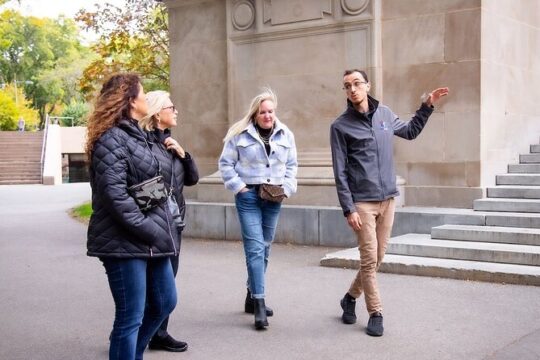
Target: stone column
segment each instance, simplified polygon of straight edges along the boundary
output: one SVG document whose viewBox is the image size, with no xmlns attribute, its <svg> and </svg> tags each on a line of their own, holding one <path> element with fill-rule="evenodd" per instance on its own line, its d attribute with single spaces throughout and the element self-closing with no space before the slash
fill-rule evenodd
<svg viewBox="0 0 540 360">
<path fill-rule="evenodd" d="M 202 176 L 210 174 L 216 170 L 216 160 L 222 148 L 222 139 L 229 125 L 228 116 L 228 98 L 226 12 L 225 0 L 164 0 L 169 12 L 170 50 L 170 78 L 171 96 L 179 111 L 179 126 L 173 130 L 174 136 L 178 138 L 187 151 L 194 154 Z"/>
</svg>

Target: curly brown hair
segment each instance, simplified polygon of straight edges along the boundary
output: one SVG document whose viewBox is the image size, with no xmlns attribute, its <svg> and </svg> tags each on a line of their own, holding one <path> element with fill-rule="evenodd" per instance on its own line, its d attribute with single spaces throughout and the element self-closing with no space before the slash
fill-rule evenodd
<svg viewBox="0 0 540 360">
<path fill-rule="evenodd" d="M 130 118 L 131 107 L 130 102 L 138 96 L 140 88 L 140 78 L 137 74 L 131 73 L 125 73 L 121 74 L 116 74 L 110 77 L 104 84 L 96 100 L 94 110 L 88 119 L 87 132 L 87 139 L 85 149 L 88 161 L 90 164 L 93 149 L 96 142 L 107 130 L 117 125 L 120 120 L 126 118 Z"/>
</svg>

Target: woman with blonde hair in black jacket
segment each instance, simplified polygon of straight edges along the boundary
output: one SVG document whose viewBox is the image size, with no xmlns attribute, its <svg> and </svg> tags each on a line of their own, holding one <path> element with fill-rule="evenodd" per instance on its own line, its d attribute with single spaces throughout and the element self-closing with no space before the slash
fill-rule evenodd
<svg viewBox="0 0 540 360">
<path fill-rule="evenodd" d="M 174 212 L 175 226 L 181 244 L 181 234 L 185 224 L 185 216 L 186 206 L 182 187 L 196 185 L 199 179 L 197 167 L 192 157 L 171 135 L 170 129 L 178 124 L 178 111 L 171 101 L 169 92 L 158 90 L 146 93 L 148 107 L 148 114 L 138 123 L 146 131 L 151 150 L 161 166 L 165 184 L 170 190 L 178 210 Z M 175 340 L 167 331 L 169 317 L 167 317 L 149 343 L 149 348 L 155 350 L 162 350 L 174 352 L 186 351 L 189 346 L 186 342 Z M 173 256 L 170 258 L 174 275 L 177 275 L 179 264 L 179 256 Z"/>
</svg>

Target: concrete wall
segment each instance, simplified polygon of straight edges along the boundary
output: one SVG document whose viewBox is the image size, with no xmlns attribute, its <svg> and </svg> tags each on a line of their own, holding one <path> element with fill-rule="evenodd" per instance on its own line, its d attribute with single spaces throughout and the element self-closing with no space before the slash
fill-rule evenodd
<svg viewBox="0 0 540 360">
<path fill-rule="evenodd" d="M 357 246 L 356 237 L 348 226 L 341 209 L 337 207 L 301 206 L 283 205 L 276 233 L 275 242 L 292 243 L 302 245 L 348 247 Z M 241 240 L 241 232 L 234 203 L 188 202 L 186 216 L 187 225 L 183 233 L 184 237 L 221 240 Z M 431 233 L 431 227 L 450 224 L 485 225 L 485 215 L 479 214 L 471 210 L 461 209 L 450 210 L 446 209 L 424 208 L 398 208 L 396 212 L 392 236 L 396 236 L 411 233 Z"/>
<path fill-rule="evenodd" d="M 86 127 L 82 127 L 60 127 L 61 152 L 62 154 L 71 153 L 84 153 L 84 149 L 86 138 Z"/>
<path fill-rule="evenodd" d="M 49 124 L 47 132 L 47 138 L 43 140 L 46 141 L 46 145 L 43 168 L 43 185 L 58 185 L 62 183 L 62 169 L 61 146 L 61 126 L 54 124 Z"/>
<path fill-rule="evenodd" d="M 519 153 L 529 153 L 529 144 L 538 144 L 540 134 L 540 108 L 537 103 L 540 96 L 540 2 L 527 0 L 483 0 L 482 5 L 482 19 L 481 23 L 482 43 L 481 49 L 482 53 L 481 86 L 482 92 L 481 113 L 481 177 L 483 186 L 493 185 L 495 180 L 493 175 L 506 172 L 506 164 L 519 162 Z"/>
</svg>

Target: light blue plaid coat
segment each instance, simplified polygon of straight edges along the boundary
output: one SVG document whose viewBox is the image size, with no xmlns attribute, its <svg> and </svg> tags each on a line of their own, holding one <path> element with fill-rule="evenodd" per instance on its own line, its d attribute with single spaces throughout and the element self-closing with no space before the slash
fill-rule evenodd
<svg viewBox="0 0 540 360">
<path fill-rule="evenodd" d="M 260 184 L 265 183 L 283 186 L 285 194 L 289 197 L 296 192 L 297 186 L 296 176 L 298 167 L 296 146 L 293 133 L 282 123 L 276 119 L 274 131 L 270 138 L 271 155 L 267 155 L 264 145 L 257 133 L 253 122 L 243 131 L 225 143 L 219 162 L 219 169 L 226 188 L 236 194 L 248 184 Z"/>
</svg>

